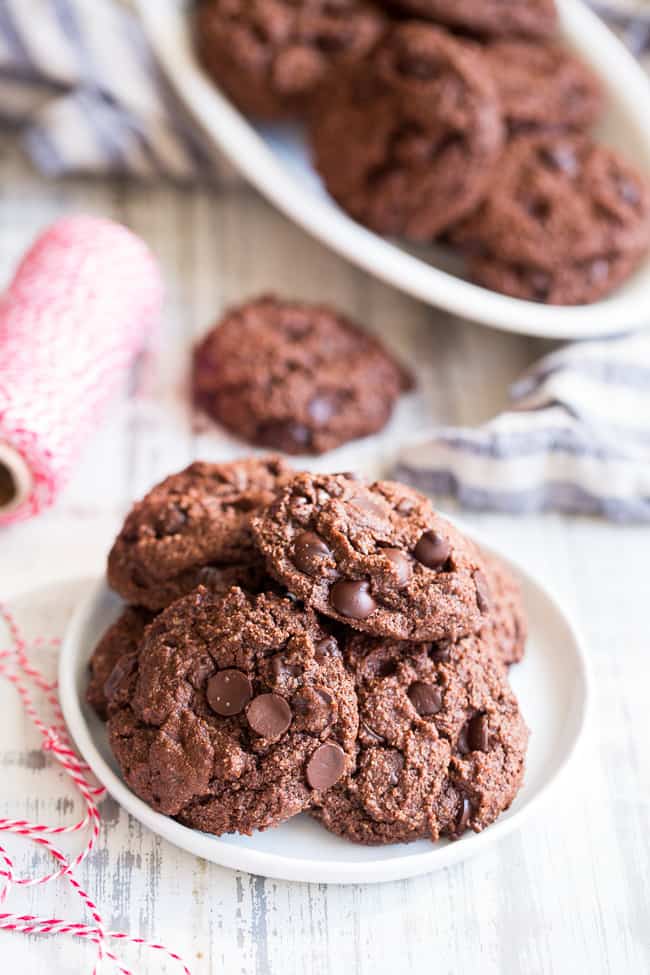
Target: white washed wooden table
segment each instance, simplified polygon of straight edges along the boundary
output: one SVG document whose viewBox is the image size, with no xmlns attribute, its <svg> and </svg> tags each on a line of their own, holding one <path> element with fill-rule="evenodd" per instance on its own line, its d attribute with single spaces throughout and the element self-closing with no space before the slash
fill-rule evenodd
<svg viewBox="0 0 650 975">
<path fill-rule="evenodd" d="M 425 878 L 369 888 L 289 884 L 238 874 L 198 860 L 160 841 L 107 799 L 99 846 L 80 874 L 97 899 L 110 928 L 159 939 L 186 956 L 195 975 L 222 972 L 226 975 L 379 975 L 405 971 L 441 975 L 571 973 L 630 975 L 650 971 L 650 727 L 647 699 L 650 682 L 650 530 L 552 516 L 517 519 L 477 514 L 466 519 L 556 589 L 574 612 L 584 632 L 596 675 L 594 718 L 576 777 L 531 824 L 476 860 Z M 184 391 L 189 345 L 225 304 L 266 289 L 311 299 L 332 298 L 383 336 L 418 372 L 420 391 L 404 402 L 388 432 L 354 450 L 355 463 L 370 470 L 388 465 L 399 439 L 436 421 L 477 422 L 503 405 L 507 383 L 545 348 L 537 341 L 494 333 L 441 315 L 381 285 L 334 257 L 245 189 L 208 190 L 79 181 L 47 184 L 31 172 L 5 134 L 0 143 L 0 277 L 5 281 L 22 250 L 46 223 L 68 211 L 88 210 L 122 220 L 147 240 L 162 262 L 169 290 L 159 357 L 144 377 L 145 392 L 136 398 L 128 390 L 86 453 L 76 476 L 56 508 L 38 520 L 0 532 L 0 599 L 55 582 L 56 601 L 72 601 L 79 591 L 65 581 L 101 573 L 108 548 L 129 503 L 156 480 L 195 457 L 220 458 L 242 447 L 193 427 Z M 0 682 L 0 814 L 72 821 L 78 808 L 57 772 L 45 766 L 35 734 L 24 723 L 13 690 Z M 92 948 L 71 940 L 31 938 L 0 932 L 2 971 L 91 972 Z M 77 902 L 63 885 L 14 895 L 7 909 L 80 918 Z M 124 960 L 140 974 L 177 970 L 144 953 L 124 949 Z M 21 604 L 32 630 L 48 630 L 47 606 L 38 614 Z M 41 871 L 47 864 L 29 848 L 21 862 Z M 327 467 L 349 466 L 349 452 L 326 458 Z"/>
</svg>

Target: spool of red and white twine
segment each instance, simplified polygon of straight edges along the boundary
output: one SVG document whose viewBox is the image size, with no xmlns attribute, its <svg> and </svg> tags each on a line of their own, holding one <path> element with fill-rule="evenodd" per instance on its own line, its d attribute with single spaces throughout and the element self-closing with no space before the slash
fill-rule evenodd
<svg viewBox="0 0 650 975">
<path fill-rule="evenodd" d="M 162 289 L 157 265 L 145 245 L 126 229 L 107 220 L 77 216 L 54 224 L 35 244 L 23 259 L 7 292 L 0 300 L 0 526 L 36 515 L 54 501 L 68 478 L 83 442 L 89 437 L 129 365 L 142 347 L 160 312 Z M 0 649 L 0 673 L 17 691 L 28 716 L 41 735 L 41 747 L 62 768 L 82 797 L 86 814 L 75 824 L 66 826 L 0 818 L 0 833 L 12 833 L 34 843 L 53 857 L 53 869 L 43 876 L 18 875 L 8 851 L 0 843 L 0 929 L 28 934 L 67 935 L 93 942 L 98 947 L 94 973 L 110 969 L 129 975 L 113 951 L 115 941 L 135 943 L 176 961 L 187 975 L 191 975 L 180 957 L 161 944 L 124 933 L 107 930 L 98 907 L 74 875 L 77 868 L 94 849 L 101 822 L 98 804 L 105 792 L 76 753 L 65 726 L 55 687 L 30 661 L 27 644 L 7 607 L 0 605 L 0 619 L 7 627 L 11 646 Z M 88 922 L 6 912 L 3 908 L 12 889 L 46 884 L 60 879 L 68 882 L 90 915 Z M 67 856 L 56 844 L 56 836 L 76 834 L 87 837 L 76 856 Z M 37 694 L 50 713 L 50 721 L 44 720 L 34 699 Z M 58 641 L 39 640 L 33 648 L 42 651 Z"/>
<path fill-rule="evenodd" d="M 37 515 L 54 501 L 68 479 L 81 448 L 94 429 L 121 380 L 159 316 L 162 296 L 161 279 L 155 260 L 143 242 L 124 227 L 104 219 L 82 216 L 60 220 L 39 238 L 21 262 L 11 284 L 0 300 L 0 526 Z"/>
</svg>

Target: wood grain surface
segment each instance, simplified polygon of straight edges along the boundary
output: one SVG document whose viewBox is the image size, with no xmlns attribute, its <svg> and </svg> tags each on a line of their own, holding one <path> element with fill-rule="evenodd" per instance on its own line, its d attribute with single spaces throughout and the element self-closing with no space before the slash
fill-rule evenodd
<svg viewBox="0 0 650 975">
<path fill-rule="evenodd" d="M 193 858 L 155 837 L 107 799 L 99 847 L 80 873 L 113 928 L 160 939 L 185 955 L 195 975 L 380 975 L 407 972 L 441 975 L 545 975 L 571 973 L 630 975 L 650 971 L 650 776 L 647 692 L 650 685 L 650 530 L 556 516 L 513 518 L 476 514 L 466 520 L 540 576 L 571 608 L 584 632 L 596 676 L 594 718 L 574 779 L 521 831 L 472 862 L 420 879 L 371 887 L 343 887 L 284 883 L 238 874 Z M 56 508 L 41 518 L 0 533 L 0 599 L 31 590 L 30 598 L 14 601 L 33 634 L 56 627 L 84 588 L 69 580 L 100 574 L 109 545 L 130 502 L 163 475 L 197 457 L 216 459 L 243 452 L 241 445 L 193 421 L 185 393 L 189 346 L 227 304 L 267 289 L 305 298 L 332 300 L 382 336 L 417 371 L 419 391 L 404 401 L 386 433 L 325 458 L 324 466 L 385 470 L 402 439 L 436 421 L 476 423 L 502 407 L 508 383 L 546 347 L 538 341 L 492 332 L 436 312 L 381 285 L 322 248 L 245 188 L 186 188 L 72 180 L 48 184 L 31 172 L 11 138 L 0 143 L 0 277 L 5 281 L 22 251 L 44 224 L 69 211 L 90 211 L 122 220 L 145 238 L 161 260 L 168 286 L 165 318 L 157 354 L 139 367 L 105 425 L 87 449 L 75 477 Z M 9 687 L 0 683 L 0 814 L 71 821 L 78 808 L 60 775 L 46 763 Z M 92 951 L 89 945 L 0 933 L 0 958 L 6 971 L 90 973 Z M 76 899 L 62 885 L 14 895 L 7 909 L 81 918 Z M 177 970 L 143 953 L 124 948 L 123 958 L 138 974 Z M 10 847 L 24 867 L 43 870 L 44 858 L 17 843 Z"/>
</svg>

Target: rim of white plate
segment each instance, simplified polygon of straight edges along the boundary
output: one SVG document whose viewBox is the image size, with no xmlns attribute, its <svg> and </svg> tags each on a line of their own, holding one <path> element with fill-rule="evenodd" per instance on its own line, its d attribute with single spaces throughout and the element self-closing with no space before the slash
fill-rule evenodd
<svg viewBox="0 0 650 975">
<path fill-rule="evenodd" d="M 99 598 L 107 595 L 108 589 L 103 579 L 99 579 L 74 613 L 67 628 L 59 659 L 59 694 L 65 720 L 73 739 L 86 762 L 114 799 L 144 825 L 178 847 L 223 866 L 277 879 L 324 883 L 375 883 L 417 876 L 461 861 L 478 854 L 523 825 L 544 803 L 564 779 L 585 737 L 592 694 L 591 670 L 581 637 L 559 599 L 511 558 L 495 552 L 509 564 L 526 585 L 532 586 L 556 611 L 571 637 L 582 694 L 571 717 L 570 740 L 566 751 L 547 781 L 543 783 L 524 805 L 509 817 L 500 819 L 480 834 L 468 834 L 459 841 L 442 846 L 434 844 L 430 851 L 367 862 L 338 859 L 327 861 L 296 857 L 238 846 L 185 826 L 153 810 L 133 793 L 107 763 L 96 745 L 83 712 L 76 685 L 82 634 Z M 491 546 L 481 542 L 484 548 L 492 551 Z"/>
</svg>

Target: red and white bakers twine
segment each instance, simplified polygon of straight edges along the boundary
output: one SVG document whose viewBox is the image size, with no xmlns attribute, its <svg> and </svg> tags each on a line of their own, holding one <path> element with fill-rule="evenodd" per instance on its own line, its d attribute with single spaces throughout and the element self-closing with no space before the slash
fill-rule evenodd
<svg viewBox="0 0 650 975">
<path fill-rule="evenodd" d="M 50 873 L 40 876 L 16 876 L 12 860 L 5 848 L 0 844 L 0 929 L 28 934 L 67 935 L 87 939 L 97 945 L 97 956 L 92 975 L 98 975 L 107 965 L 124 975 L 133 975 L 109 948 L 110 941 L 123 941 L 142 946 L 176 961 L 185 975 L 192 975 L 181 957 L 161 944 L 119 932 L 107 931 L 97 906 L 75 877 L 75 870 L 92 851 L 98 839 L 101 819 L 97 804 L 105 794 L 105 789 L 93 781 L 89 768 L 77 755 L 67 732 L 56 691 L 56 684 L 47 681 L 43 675 L 29 660 L 27 644 L 9 610 L 0 603 L 0 617 L 7 626 L 12 643 L 11 649 L 0 650 L 0 674 L 16 687 L 28 717 L 41 734 L 43 750 L 59 763 L 85 801 L 85 815 L 81 820 L 70 826 L 52 826 L 15 819 L 0 818 L 0 833 L 9 832 L 25 838 L 48 851 L 55 861 L 55 867 Z M 2 908 L 14 886 L 26 887 L 46 884 L 60 878 L 67 880 L 89 913 L 93 923 L 74 922 L 54 917 L 44 917 L 3 912 Z M 72 859 L 58 849 L 51 837 L 84 831 L 89 833 L 85 846 Z M 33 702 L 30 684 L 41 692 L 55 719 L 48 725 L 42 720 Z M 57 647 L 59 640 L 36 640 L 31 648 Z"/>
<path fill-rule="evenodd" d="M 10 286 L 0 300 L 0 460 L 5 478 L 5 494 L 0 503 L 0 525 L 32 517 L 51 504 L 67 481 L 82 444 L 93 431 L 106 406 L 160 314 L 162 287 L 157 264 L 145 244 L 124 227 L 104 219 L 79 215 L 58 221 L 36 241 L 20 264 Z M 6 485 L 7 472 L 13 484 L 13 493 L 7 498 Z"/>
</svg>

